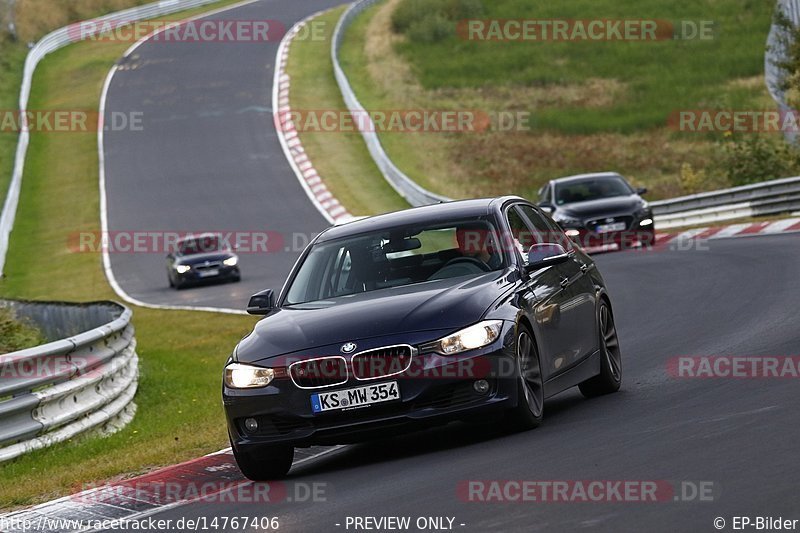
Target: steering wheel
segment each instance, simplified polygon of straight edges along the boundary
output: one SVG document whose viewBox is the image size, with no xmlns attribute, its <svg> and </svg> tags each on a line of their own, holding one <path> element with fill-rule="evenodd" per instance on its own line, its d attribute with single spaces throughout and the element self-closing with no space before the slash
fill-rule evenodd
<svg viewBox="0 0 800 533">
<path fill-rule="evenodd" d="M 457 257 L 449 261 L 435 273 L 427 279 L 442 279 L 467 275 L 474 274 L 476 270 L 479 272 L 487 272 L 491 270 L 490 267 L 478 259 L 470 257 Z"/>
<path fill-rule="evenodd" d="M 454 258 L 447 262 L 442 269 L 462 263 L 473 265 L 479 268 L 485 272 L 489 272 L 491 269 L 487 264 L 480 260 L 473 257 L 463 256 Z"/>
</svg>

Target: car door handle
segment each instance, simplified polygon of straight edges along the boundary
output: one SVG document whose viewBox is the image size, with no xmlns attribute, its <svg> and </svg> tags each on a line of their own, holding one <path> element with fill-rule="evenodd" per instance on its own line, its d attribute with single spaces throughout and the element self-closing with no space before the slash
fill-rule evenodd
<svg viewBox="0 0 800 533">
<path fill-rule="evenodd" d="M 566 288 L 570 283 L 570 279 L 568 278 L 563 278 L 560 283 L 561 288 Z"/>
<path fill-rule="evenodd" d="M 588 271 L 589 267 L 587 264 L 583 263 L 582 263 L 580 267 L 580 269 L 582 273 L 586 273 Z"/>
</svg>

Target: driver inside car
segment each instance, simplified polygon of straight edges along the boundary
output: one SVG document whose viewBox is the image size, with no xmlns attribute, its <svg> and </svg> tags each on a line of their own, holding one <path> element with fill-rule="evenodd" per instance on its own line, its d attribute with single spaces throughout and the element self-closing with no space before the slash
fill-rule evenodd
<svg viewBox="0 0 800 533">
<path fill-rule="evenodd" d="M 487 266 L 487 270 L 494 270 L 500 267 L 502 263 L 502 257 L 497 249 L 493 235 L 485 226 L 477 226 L 469 227 L 461 226 L 456 231 L 456 238 L 459 251 L 462 257 L 469 257 L 480 261 Z"/>
</svg>

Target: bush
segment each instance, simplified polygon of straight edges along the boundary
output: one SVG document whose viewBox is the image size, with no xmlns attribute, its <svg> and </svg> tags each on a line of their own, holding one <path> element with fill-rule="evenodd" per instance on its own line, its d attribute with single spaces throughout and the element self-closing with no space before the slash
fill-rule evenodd
<svg viewBox="0 0 800 533">
<path fill-rule="evenodd" d="M 784 142 L 782 138 L 768 139 L 759 135 L 752 135 L 740 141 L 731 135 L 722 143 L 717 162 L 718 167 L 726 173 L 732 185 L 736 186 L 754 183 L 796 175 L 800 172 L 800 151 Z"/>
<path fill-rule="evenodd" d="M 704 170 L 695 170 L 690 163 L 684 162 L 681 167 L 680 172 L 680 186 L 682 194 L 693 194 L 705 190 L 706 174 Z"/>
<path fill-rule="evenodd" d="M 440 41 L 455 33 L 455 28 L 458 21 L 481 16 L 484 12 L 483 0 L 403 0 L 393 12 L 391 21 L 393 32 L 404 34 L 411 40 L 427 43 Z"/>
<path fill-rule="evenodd" d="M 10 308 L 0 307 L 0 354 L 2 354 L 36 346 L 44 343 L 45 339 L 39 330 L 27 320 L 21 320 L 17 318 L 15 313 Z"/>
</svg>

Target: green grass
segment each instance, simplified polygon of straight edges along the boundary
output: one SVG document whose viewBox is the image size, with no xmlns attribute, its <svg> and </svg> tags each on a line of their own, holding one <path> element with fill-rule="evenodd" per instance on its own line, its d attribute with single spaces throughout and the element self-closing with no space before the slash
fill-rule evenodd
<svg viewBox="0 0 800 533">
<path fill-rule="evenodd" d="M 677 132 L 666 125 L 670 114 L 679 109 L 775 109 L 763 83 L 764 47 L 774 6 L 763 2 L 739 0 L 664 3 L 653 0 L 620 3 L 607 0 L 545 3 L 520 0 L 483 0 L 481 19 L 584 19 L 609 18 L 714 21 L 715 32 L 713 40 L 638 42 L 503 42 L 467 41 L 457 37 L 453 23 L 450 36 L 438 42 L 416 41 L 392 32 L 391 13 L 406 0 L 388 0 L 364 12 L 350 29 L 342 53 L 343 65 L 361 102 L 371 110 L 413 108 L 479 110 L 490 113 L 528 111 L 531 117 L 528 130 L 414 135 L 390 132 L 379 133 L 388 154 L 413 180 L 434 191 L 456 197 L 481 196 L 514 193 L 532 198 L 545 180 L 580 172 L 615 170 L 629 176 L 635 184 L 649 187 L 653 199 L 683 195 L 679 169 L 687 162 L 696 170 L 707 170 L 703 190 L 730 186 L 724 171 L 715 161 L 721 135 Z M 781 143 L 781 136 L 772 134 L 768 142 Z"/>
<path fill-rule="evenodd" d="M 369 215 L 402 209 L 409 206 L 385 180 L 369 155 L 360 133 L 356 132 L 307 132 L 299 134 L 305 150 L 321 177 L 337 199 L 354 215 Z M 314 19 L 314 23 L 324 28 L 324 40 L 306 39 L 296 39 L 291 46 L 287 72 L 291 77 L 290 96 L 291 108 L 295 110 L 316 111 L 335 110 L 342 113 L 347 111 L 334 77 L 330 51 L 330 40 L 333 29 L 344 8 L 333 10 Z"/>
<path fill-rule="evenodd" d="M 5 509 L 34 503 L 77 491 L 85 484 L 140 472 L 196 457 L 228 445 L 219 397 L 222 365 L 235 344 L 254 324 L 255 318 L 197 312 L 164 311 L 133 307 L 133 322 L 136 328 L 141 376 L 136 400 L 139 409 L 131 425 L 108 438 L 82 437 L 0 464 L 0 508 Z M 64 134 L 32 134 L 17 218 L 10 245 L 5 278 L 0 283 L 0 296 L 10 298 L 85 301 L 116 298 L 103 276 L 100 254 L 69 252 L 68 235 L 76 231 L 99 231 L 98 163 L 95 134 Z M 109 69 L 129 44 L 79 43 L 47 56 L 37 71 L 34 81 L 31 108 L 46 109 L 97 109 L 103 81 Z"/>
<path fill-rule="evenodd" d="M 749 0 L 663 2 L 659 0 L 638 0 L 634 2 L 616 2 L 612 0 L 577 0 L 569 2 L 534 3 L 526 0 L 484 1 L 486 19 L 521 18 L 549 19 L 642 18 L 667 20 L 714 21 L 716 36 L 710 40 L 665 40 L 654 42 L 624 42 L 604 41 L 570 42 L 539 41 L 531 42 L 467 41 L 454 36 L 438 43 L 405 42 L 397 48 L 412 65 L 425 89 L 482 87 L 488 85 L 527 86 L 548 86 L 555 90 L 562 85 L 582 82 L 588 78 L 616 79 L 629 86 L 626 99 L 606 108 L 592 110 L 573 107 L 574 113 L 564 113 L 564 109 L 534 109 L 539 127 L 574 133 L 609 131 L 631 131 L 662 127 L 669 112 L 675 109 L 702 107 L 741 107 L 751 105 L 761 92 L 760 88 L 725 88 L 730 80 L 762 75 L 765 41 L 774 7 L 771 3 Z"/>
</svg>

